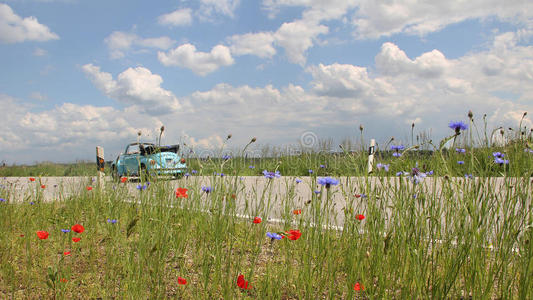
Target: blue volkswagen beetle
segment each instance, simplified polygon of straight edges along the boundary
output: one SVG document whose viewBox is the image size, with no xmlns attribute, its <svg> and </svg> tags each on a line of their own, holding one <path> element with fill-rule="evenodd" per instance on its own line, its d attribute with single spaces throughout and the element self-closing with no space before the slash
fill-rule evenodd
<svg viewBox="0 0 533 300">
<path fill-rule="evenodd" d="M 131 143 L 126 147 L 125 152 L 119 155 L 111 165 L 113 179 L 117 180 L 123 176 L 150 176 L 167 175 L 179 177 L 185 173 L 187 168 L 185 159 L 178 156 L 179 145 L 163 146 L 157 146 L 151 143 Z"/>
</svg>

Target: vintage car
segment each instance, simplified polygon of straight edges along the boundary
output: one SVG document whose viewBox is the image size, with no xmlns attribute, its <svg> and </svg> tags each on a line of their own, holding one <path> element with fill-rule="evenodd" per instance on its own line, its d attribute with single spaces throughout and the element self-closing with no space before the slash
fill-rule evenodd
<svg viewBox="0 0 533 300">
<path fill-rule="evenodd" d="M 186 173 L 187 168 L 185 159 L 178 156 L 179 145 L 163 146 L 158 146 L 151 143 L 131 143 L 126 147 L 125 152 L 119 155 L 111 165 L 113 179 L 117 180 L 121 177 L 126 176 L 146 176 L 151 177 L 161 175 L 166 175 L 179 177 Z"/>
</svg>

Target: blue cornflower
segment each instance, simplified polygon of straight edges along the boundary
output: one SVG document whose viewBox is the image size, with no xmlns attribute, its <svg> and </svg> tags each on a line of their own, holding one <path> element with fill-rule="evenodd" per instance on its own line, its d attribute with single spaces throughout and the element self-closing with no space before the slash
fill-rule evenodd
<svg viewBox="0 0 533 300">
<path fill-rule="evenodd" d="M 427 176 L 430 176 L 434 174 L 434 172 L 435 171 L 431 170 L 425 173 Z"/>
<path fill-rule="evenodd" d="M 311 169 L 308 170 L 309 174 L 313 174 L 313 170 Z"/>
<path fill-rule="evenodd" d="M 117 220 L 115 219 L 107 219 L 107 222 L 113 224 L 117 223 Z"/>
<path fill-rule="evenodd" d="M 494 163 L 500 164 L 501 165 L 505 164 L 509 164 L 509 160 L 505 160 L 499 157 L 495 157 L 494 159 Z"/>
<path fill-rule="evenodd" d="M 385 164 L 379 163 L 377 165 L 378 170 L 384 169 L 387 173 L 389 170 L 390 165 L 389 164 Z"/>
<path fill-rule="evenodd" d="M 456 133 L 458 133 L 462 130 L 464 130 L 468 129 L 468 124 L 467 126 L 464 122 L 460 121 L 455 122 L 451 121 L 448 126 L 450 128 L 454 130 L 455 130 Z"/>
<path fill-rule="evenodd" d="M 223 158 L 223 160 L 228 160 L 232 157 L 229 155 L 225 155 L 221 158 Z"/>
<path fill-rule="evenodd" d="M 318 195 L 319 194 L 322 192 L 318 190 L 315 190 L 314 193 Z"/>
<path fill-rule="evenodd" d="M 322 164 L 318 167 L 322 168 L 326 168 L 326 166 Z"/>
<path fill-rule="evenodd" d="M 189 177 L 190 176 L 190 172 L 189 174 L 188 172 L 184 174 L 185 177 Z"/>
<path fill-rule="evenodd" d="M 317 181 L 317 183 L 326 187 L 326 188 L 330 188 L 331 185 L 338 185 L 339 181 L 333 178 L 329 177 L 322 177 L 324 178 L 319 178 Z"/>
<path fill-rule="evenodd" d="M 468 179 L 472 179 L 473 177 L 473 175 L 471 174 L 465 174 L 464 177 Z"/>
<path fill-rule="evenodd" d="M 462 148 L 457 148 L 455 149 L 457 153 L 465 153 L 466 151 L 466 149 Z"/>
<path fill-rule="evenodd" d="M 212 187 L 208 186 L 202 186 L 201 189 L 202 191 L 208 194 L 211 192 L 212 192 Z"/>
<path fill-rule="evenodd" d="M 218 174 L 220 177 L 224 177 L 226 175 L 223 173 Z"/>
<path fill-rule="evenodd" d="M 265 177 L 269 179 L 276 178 L 282 177 L 281 176 L 280 172 L 276 170 L 275 172 L 270 172 L 266 170 L 265 170 L 262 172 Z"/>
<path fill-rule="evenodd" d="M 30 205 L 34 205 L 35 204 L 32 200 L 30 203 Z"/>
<path fill-rule="evenodd" d="M 459 165 L 463 165 L 464 163 L 464 161 L 457 161 L 457 162 Z"/>
<path fill-rule="evenodd" d="M 270 232 L 268 232 L 266 233 L 267 237 L 268 237 L 272 239 L 272 241 L 275 240 L 281 240 L 282 238 L 282 236 L 276 233 Z"/>
<path fill-rule="evenodd" d="M 420 172 L 418 168 L 413 168 L 411 174 L 410 173 L 411 179 L 411 181 L 415 184 L 417 184 L 424 180 L 423 179 L 427 177 L 426 173 Z"/>
<path fill-rule="evenodd" d="M 493 152 L 493 157 L 498 158 L 502 158 L 506 155 L 504 153 L 498 152 Z"/>
<path fill-rule="evenodd" d="M 249 169 L 254 169 L 256 167 L 252 165 L 251 166 L 250 164 Z"/>
<path fill-rule="evenodd" d="M 402 154 L 398 152 L 394 152 L 392 155 L 395 157 L 401 157 L 402 155 Z"/>
<path fill-rule="evenodd" d="M 401 151 L 405 149 L 405 146 L 401 145 L 391 145 L 390 149 L 396 151 Z"/>
<path fill-rule="evenodd" d="M 136 188 L 141 191 L 146 189 L 148 187 L 145 185 L 138 184 Z"/>
<path fill-rule="evenodd" d="M 62 229 L 60 230 L 64 233 L 66 233 L 70 232 L 70 229 Z"/>
<path fill-rule="evenodd" d="M 191 172 L 192 174 L 196 174 L 199 172 L 196 170 L 192 170 Z"/>
<path fill-rule="evenodd" d="M 295 180 L 296 183 L 300 183 L 303 181 L 301 179 L 297 178 Z"/>
<path fill-rule="evenodd" d="M 0 198 L 0 202 L 5 202 L 7 201 L 3 198 Z"/>
</svg>

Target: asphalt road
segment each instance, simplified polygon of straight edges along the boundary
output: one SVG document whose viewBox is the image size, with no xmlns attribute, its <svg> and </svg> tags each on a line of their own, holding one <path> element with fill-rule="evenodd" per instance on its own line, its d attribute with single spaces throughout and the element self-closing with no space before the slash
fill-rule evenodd
<svg viewBox="0 0 533 300">
<path fill-rule="evenodd" d="M 407 184 L 400 187 L 399 183 L 401 179 L 397 177 L 382 178 L 378 177 L 359 177 L 339 178 L 340 184 L 327 189 L 315 183 L 311 177 L 285 177 L 270 179 L 255 176 L 237 177 L 192 176 L 175 180 L 165 180 L 164 184 L 168 185 L 169 191 L 178 188 L 188 188 L 190 196 L 187 201 L 198 201 L 200 209 L 208 209 L 211 202 L 210 196 L 201 191 L 201 186 L 210 186 L 218 191 L 235 184 L 237 193 L 229 192 L 224 197 L 231 197 L 235 204 L 237 213 L 246 217 L 260 216 L 265 220 L 280 222 L 284 215 L 291 215 L 294 210 L 309 210 L 313 201 L 327 207 L 329 212 L 324 211 L 331 226 L 340 226 L 344 223 L 345 211 L 349 211 L 353 214 L 366 214 L 369 202 L 381 203 L 389 216 L 394 208 L 393 202 L 398 195 L 412 195 L 415 199 L 419 193 L 431 199 L 442 199 L 443 185 L 448 185 L 448 191 L 453 190 L 459 196 L 466 186 L 476 183 L 482 183 L 478 188 L 484 189 L 486 194 L 507 202 L 508 192 L 526 191 L 529 196 L 525 208 L 530 210 L 531 200 L 531 181 L 527 179 L 518 184 L 515 179 L 498 177 L 482 179 L 453 178 L 448 180 L 437 177 L 428 177 L 420 185 Z M 44 201 L 67 200 L 70 196 L 87 191 L 87 187 L 98 188 L 97 177 L 44 177 L 32 182 L 28 177 L 8 177 L 0 179 L 1 196 L 15 202 L 29 202 L 40 197 Z M 133 180 L 123 183 L 113 183 L 110 177 L 104 177 L 104 185 L 113 188 L 126 187 L 128 195 L 127 201 L 137 201 L 141 192 L 137 188 L 140 182 Z M 168 199 L 176 198 L 171 192 Z M 142 192 L 147 194 L 153 186 Z M 297 179 L 302 181 L 296 184 Z M 524 209 L 520 206 L 515 209 Z M 365 194 L 372 195 L 367 198 Z"/>
</svg>

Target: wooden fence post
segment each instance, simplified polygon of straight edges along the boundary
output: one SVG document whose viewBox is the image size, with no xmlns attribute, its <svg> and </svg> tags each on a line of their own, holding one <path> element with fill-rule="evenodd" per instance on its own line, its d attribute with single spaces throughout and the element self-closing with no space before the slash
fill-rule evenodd
<svg viewBox="0 0 533 300">
<path fill-rule="evenodd" d="M 375 149 L 375 139 L 371 139 L 370 144 L 369 150 L 368 165 L 368 174 L 372 173 L 373 169 L 373 165 Z"/>
<path fill-rule="evenodd" d="M 104 154 L 104 148 L 97 145 L 96 150 L 96 157 L 98 176 L 97 181 L 98 179 L 98 185 L 100 189 L 102 188 L 104 177 L 104 169 L 105 165 Z"/>
</svg>

